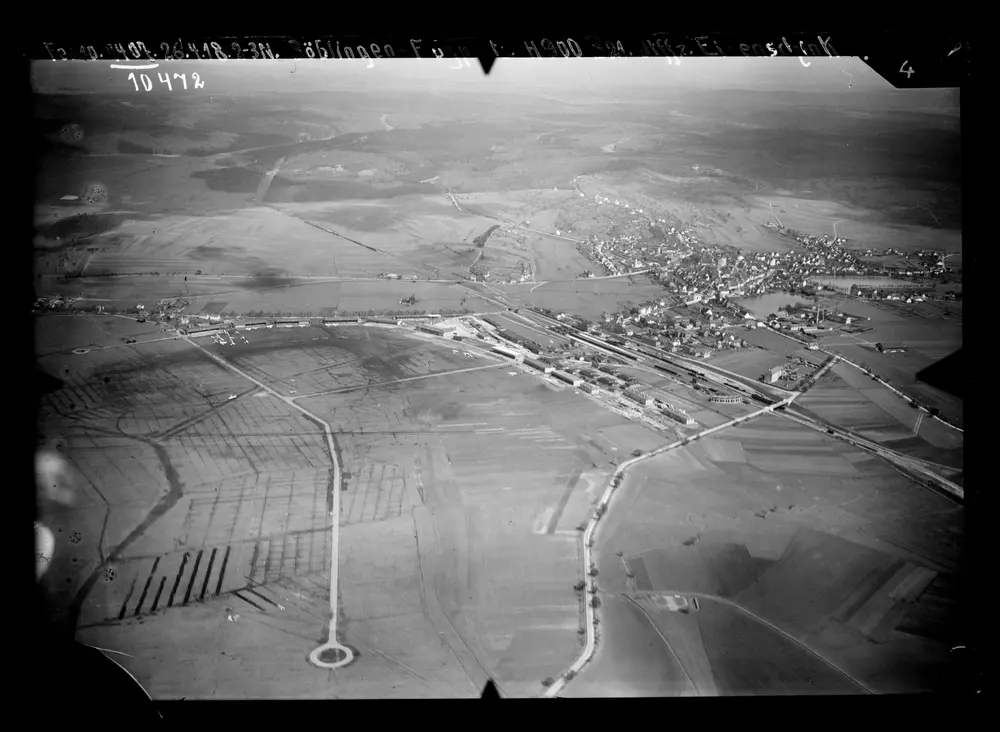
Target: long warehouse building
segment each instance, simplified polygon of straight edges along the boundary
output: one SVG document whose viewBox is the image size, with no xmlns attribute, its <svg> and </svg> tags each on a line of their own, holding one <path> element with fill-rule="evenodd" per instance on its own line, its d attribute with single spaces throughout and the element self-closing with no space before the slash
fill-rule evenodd
<svg viewBox="0 0 1000 732">
<path fill-rule="evenodd" d="M 555 370 L 554 367 L 537 359 L 531 358 L 525 358 L 524 363 L 544 373 L 551 373 Z"/>
<path fill-rule="evenodd" d="M 443 337 L 454 331 L 454 327 L 446 326 L 440 326 L 422 323 L 416 325 L 417 330 L 427 333 Z"/>
<path fill-rule="evenodd" d="M 517 352 L 500 346 L 493 346 L 492 351 L 518 362 L 524 362 L 524 356 Z"/>
<path fill-rule="evenodd" d="M 686 411 L 670 404 L 664 403 L 661 408 L 662 413 L 674 420 L 686 425 L 691 425 L 696 424 L 695 420 L 688 415 Z"/>
<path fill-rule="evenodd" d="M 556 378 L 575 387 L 578 387 L 584 384 L 584 380 L 561 371 L 555 371 L 551 374 Z"/>
</svg>

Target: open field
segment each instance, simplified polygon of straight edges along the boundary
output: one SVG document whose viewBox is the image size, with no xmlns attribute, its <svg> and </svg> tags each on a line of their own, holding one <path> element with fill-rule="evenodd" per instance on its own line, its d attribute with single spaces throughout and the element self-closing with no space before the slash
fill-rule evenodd
<svg viewBox="0 0 1000 732">
<path fill-rule="evenodd" d="M 535 279 L 539 281 L 562 280 L 574 280 L 585 270 L 593 271 L 596 265 L 579 253 L 574 243 L 559 238 L 536 235 L 528 237 L 527 242 L 531 249 L 535 271 Z"/>
<path fill-rule="evenodd" d="M 113 228 L 82 240 L 79 245 L 98 249 L 79 274 L 128 274 L 152 272 L 190 274 L 240 274 L 266 276 L 283 276 L 301 274 L 349 277 L 373 276 L 379 272 L 394 271 L 407 275 L 420 273 L 415 267 L 392 257 L 374 252 L 309 225 L 300 219 L 267 206 L 199 216 L 164 214 L 155 218 L 119 216 Z M 62 273 L 54 264 L 54 254 L 46 253 L 37 260 L 36 271 Z"/>
<path fill-rule="evenodd" d="M 905 225 L 892 223 L 881 217 L 875 217 L 866 209 L 856 206 L 843 206 L 830 201 L 815 200 L 788 196 L 756 196 L 751 198 L 757 208 L 769 217 L 769 202 L 785 227 L 808 234 L 833 236 L 833 223 L 837 221 L 837 235 L 846 238 L 848 247 L 861 249 L 891 247 L 906 251 L 928 248 L 942 249 L 947 252 L 962 252 L 961 230 L 955 229 L 942 229 L 935 226 L 931 217 L 926 215 L 926 223 L 922 225 Z M 921 211 L 918 203 L 911 208 Z"/>
<path fill-rule="evenodd" d="M 648 592 L 703 593 L 699 609 L 675 622 L 696 624 L 684 632 L 689 656 L 704 653 L 709 660 L 712 681 L 720 693 L 855 693 L 860 689 L 830 670 L 835 666 L 877 692 L 945 688 L 952 661 L 948 650 L 962 634 L 955 593 L 942 602 L 941 593 L 952 592 L 962 563 L 962 509 L 902 477 L 887 464 L 838 441 L 775 416 L 767 416 L 638 464 L 631 469 L 596 537 L 601 594 Z M 597 681 L 627 673 L 627 660 L 602 643 L 595 660 L 567 688 L 568 696 L 596 692 Z M 608 637 L 638 622 L 624 603 L 606 601 L 601 609 L 603 634 Z M 649 675 L 663 674 L 663 694 L 684 687 L 671 652 L 663 647 L 659 666 L 648 660 Z M 629 581 L 617 553 L 622 551 L 635 578 Z M 941 607 L 942 620 L 932 624 L 930 605 Z M 712 596 L 730 600 L 747 611 L 720 605 Z M 784 673 L 789 663 L 803 672 L 797 679 Z M 802 649 L 803 644 L 829 660 L 824 664 Z M 637 683 L 621 693 L 642 693 Z"/>
<path fill-rule="evenodd" d="M 683 666 L 671 654 L 663 652 L 660 637 L 636 605 L 621 597 L 609 594 L 601 598 L 606 613 L 616 615 L 616 622 L 606 624 L 602 636 L 601 661 L 590 665 L 559 695 L 566 698 L 611 697 L 654 697 L 694 695 L 693 685 L 686 678 Z"/>
<path fill-rule="evenodd" d="M 434 313 L 444 309 L 482 312 L 495 309 L 495 305 L 455 285 L 436 282 L 396 280 L 321 282 L 302 280 L 281 284 L 282 280 L 235 279 L 206 282 L 184 282 L 182 278 L 84 278 L 71 280 L 53 280 L 46 283 L 45 291 L 72 296 L 84 295 L 75 307 L 90 309 L 95 305 L 133 309 L 137 303 L 153 306 L 163 297 L 183 298 L 190 303 L 185 312 L 189 314 L 204 312 L 207 305 L 213 313 L 235 315 L 262 312 L 266 313 L 319 316 L 375 310 L 405 311 L 398 301 L 413 295 L 417 300 L 408 310 L 415 312 Z"/>
<path fill-rule="evenodd" d="M 785 363 L 787 359 L 782 355 L 773 351 L 760 348 L 749 348 L 729 351 L 717 352 L 708 362 L 746 377 L 755 379 L 768 372 L 771 367 Z"/>
<path fill-rule="evenodd" d="M 419 63 L 274 61 L 176 62 L 178 71 L 205 77 L 204 93 L 180 93 L 160 82 L 138 95 L 124 75 L 88 64 L 34 64 L 35 291 L 80 297 L 76 310 L 122 309 L 185 297 L 188 314 L 325 315 L 400 309 L 399 299 L 416 296 L 411 311 L 496 312 L 488 290 L 589 319 L 664 295 L 648 277 L 576 280 L 592 264 L 555 234 L 663 240 L 669 227 L 692 230 L 703 241 L 757 252 L 801 249 L 764 225 L 775 217 L 794 230 L 847 237 L 850 247 L 962 249 L 959 100 L 954 90 L 890 90 L 857 60 L 815 58 L 809 70 L 788 58 L 769 60 L 766 73 L 738 59 L 691 60 L 665 84 L 660 61 L 592 62 L 582 76 L 545 63 L 501 64 L 484 91 L 480 71 L 425 59 Z M 468 358 L 463 344 L 384 326 L 255 330 L 228 346 L 166 335 L 154 325 L 89 312 L 35 319 L 40 374 L 59 381 L 42 399 L 37 428 L 73 466 L 75 504 L 41 511 L 57 538 L 56 557 L 45 580 L 51 620 L 75 624 L 79 640 L 130 654 L 123 661 L 156 698 L 321 698 L 476 697 L 489 674 L 508 696 L 535 696 L 580 653 L 579 531 L 617 462 L 672 440 L 616 415 L 597 398 L 483 354 Z M 962 510 L 843 442 L 772 414 L 669 452 L 631 468 L 597 536 L 602 635 L 597 657 L 565 690 L 571 696 L 717 694 L 943 690 L 956 675 L 948 648 L 967 642 L 955 609 L 963 547 Z M 821 341 L 960 422 L 960 389 L 915 378 L 961 348 L 961 304 L 871 305 L 843 298 L 844 310 L 873 316 L 868 334 L 829 333 Z M 807 394 L 802 407 L 831 415 L 910 454 L 962 459 L 956 436 L 846 365 Z M 723 354 L 715 362 L 751 378 L 802 347 L 776 334 L 739 333 L 765 349 Z M 704 429 L 751 407 L 706 405 L 700 393 L 646 373 L 655 394 L 686 409 Z M 339 638 L 356 653 L 349 667 L 319 672 L 307 658 L 329 631 L 332 591 Z M 664 609 L 669 592 L 703 592 L 700 608 L 684 616 Z M 478 259 L 492 280 L 534 280 L 516 285 L 453 285 Z M 480 250 L 474 239 L 501 222 L 549 233 L 493 238 Z M 903 340 L 906 354 L 876 355 L 873 343 Z"/>
<path fill-rule="evenodd" d="M 941 353 L 943 349 L 957 350 L 962 344 L 960 306 L 956 308 L 954 303 L 916 303 L 910 304 L 890 302 L 867 302 L 855 299 L 845 301 L 842 305 L 843 312 L 869 318 L 859 324 L 873 329 L 860 334 L 862 340 L 870 342 L 901 342 L 905 345 L 913 344 L 916 351 L 931 348 L 932 353 Z M 830 334 L 834 342 L 845 340 L 842 334 Z M 950 317 L 940 317 L 951 311 L 955 313 Z"/>
<path fill-rule="evenodd" d="M 811 390 L 797 401 L 798 405 L 829 421 L 857 432 L 863 436 L 881 443 L 892 449 L 905 454 L 958 468 L 963 466 L 963 434 L 927 417 L 922 411 L 912 408 L 901 398 L 852 367 L 839 362 L 811 388 Z"/>
<path fill-rule="evenodd" d="M 871 345 L 829 345 L 823 344 L 826 348 L 862 366 L 867 366 L 901 392 L 915 398 L 925 406 L 940 409 L 941 416 L 960 427 L 963 423 L 963 410 L 962 401 L 959 397 L 917 379 L 917 373 L 934 364 L 934 360 L 922 356 L 919 351 L 911 351 L 888 354 L 880 353 Z M 874 386 L 869 377 L 850 366 L 856 373 L 855 378 L 860 377 L 868 380 Z M 948 386 L 952 391 L 956 387 Z M 902 398 L 896 397 L 902 404 Z"/>
<path fill-rule="evenodd" d="M 662 295 L 663 290 L 660 285 L 649 284 L 648 278 L 640 275 L 635 277 L 635 284 L 631 284 L 628 277 L 604 280 L 581 280 L 570 282 L 553 282 L 541 285 L 509 285 L 501 287 L 503 291 L 517 297 L 519 301 L 532 306 L 549 308 L 557 312 L 573 313 L 588 319 L 597 319 L 606 311 L 615 311 L 629 304 L 637 304 Z"/>
<path fill-rule="evenodd" d="M 123 338 L 132 337 L 140 341 L 163 337 L 163 333 L 153 323 L 139 323 L 131 319 L 99 314 L 78 315 L 62 314 L 35 320 L 35 348 L 37 357 L 43 357 L 53 353 L 67 354 L 77 348 L 111 348 L 124 346 Z M 71 362 L 64 367 L 72 369 L 76 366 Z"/>
<path fill-rule="evenodd" d="M 155 698 L 312 696 L 381 697 L 387 684 L 400 696 L 475 696 L 485 679 L 482 666 L 513 696 L 536 694 L 541 679 L 566 667 L 578 650 L 579 605 L 572 587 L 579 573 L 577 525 L 585 517 L 609 476 L 611 458 L 662 444 L 660 437 L 600 409 L 572 389 L 554 389 L 529 376 L 509 377 L 503 364 L 453 353 L 449 343 L 375 328 L 345 327 L 254 332 L 248 344 L 204 346 L 276 391 L 296 398 L 312 414 L 335 425 L 335 444 L 342 468 L 340 597 L 342 639 L 360 652 L 356 664 L 336 672 L 334 687 L 305 660 L 323 634 L 329 589 L 331 462 L 319 423 L 209 359 L 182 339 L 76 355 L 51 354 L 40 365 L 66 383 L 44 402 L 40 420 L 47 435 L 64 441 L 81 496 L 74 508 L 42 518 L 61 538 L 48 581 L 55 617 L 78 616 L 81 640 L 135 655 L 129 667 Z M 207 652 L 216 660 L 201 672 L 188 671 L 189 660 Z M 77 318 L 45 317 L 38 327 L 72 321 Z"/>
<path fill-rule="evenodd" d="M 803 348 L 801 342 L 783 336 L 767 328 L 756 328 L 751 330 L 737 330 L 738 337 L 745 339 L 749 344 L 762 347 L 773 353 L 784 357 L 795 353 Z"/>
</svg>

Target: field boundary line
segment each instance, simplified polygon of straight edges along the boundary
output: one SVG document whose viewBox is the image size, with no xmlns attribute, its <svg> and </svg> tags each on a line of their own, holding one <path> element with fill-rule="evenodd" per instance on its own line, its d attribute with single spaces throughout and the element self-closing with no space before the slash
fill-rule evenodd
<svg viewBox="0 0 1000 732">
<path fill-rule="evenodd" d="M 505 362 L 487 364 L 469 368 L 422 375 L 389 381 L 363 384 L 307 394 L 295 395 L 295 399 L 311 398 L 333 394 L 346 393 L 359 390 L 376 388 L 414 381 L 475 371 L 501 367 L 509 364 Z"/>
<path fill-rule="evenodd" d="M 341 649 L 343 656 L 333 665 L 345 665 L 354 659 L 352 651 L 338 642 L 337 635 L 338 607 L 339 539 L 342 472 L 333 439 L 332 428 L 327 422 L 296 403 L 292 397 L 283 396 L 263 382 L 247 374 L 234 365 L 203 347 L 188 336 L 180 336 L 184 340 L 223 367 L 253 383 L 309 418 L 323 426 L 331 461 L 334 469 L 332 509 L 330 513 L 332 526 L 330 584 L 330 606 L 329 639 L 323 648 L 335 647 Z"/>
<path fill-rule="evenodd" d="M 786 631 L 750 610 L 727 598 L 711 594 L 701 592 L 658 589 L 653 594 L 684 595 L 718 602 L 734 608 L 780 634 L 823 662 L 869 694 L 876 694 L 873 690 L 829 659 L 808 645 Z M 634 602 L 634 598 L 628 598 Z"/>
<path fill-rule="evenodd" d="M 914 401 L 911 397 L 900 391 L 877 375 L 858 364 L 843 356 L 834 352 L 828 350 L 821 346 L 817 346 L 818 350 L 858 369 L 865 373 L 875 377 L 876 381 L 908 402 Z M 770 326 L 765 325 L 768 330 L 804 346 L 809 345 L 797 339 Z M 957 426 L 935 415 L 929 415 L 934 419 L 959 432 L 964 434 L 964 429 Z M 921 406 L 917 407 L 922 411 L 930 414 L 928 410 Z"/>
<path fill-rule="evenodd" d="M 597 589 L 591 570 L 596 568 L 592 550 L 594 535 L 601 517 L 608 511 L 612 496 L 623 480 L 625 471 L 635 464 L 719 431 L 753 419 L 764 414 L 771 413 L 777 408 L 792 403 L 799 393 L 795 393 L 788 398 L 693 435 L 662 446 L 642 455 L 628 459 L 617 466 L 584 531 L 582 539 L 583 551 L 584 603 L 587 635 L 585 647 L 578 659 L 543 692 L 542 698 L 554 698 L 579 672 L 588 663 L 592 660 L 596 650 L 597 632 L 599 620 L 591 599 L 597 596 Z"/>
</svg>

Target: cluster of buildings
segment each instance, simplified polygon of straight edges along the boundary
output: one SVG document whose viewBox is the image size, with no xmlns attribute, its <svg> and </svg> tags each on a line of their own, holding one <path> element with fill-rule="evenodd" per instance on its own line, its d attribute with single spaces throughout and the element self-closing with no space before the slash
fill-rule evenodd
<svg viewBox="0 0 1000 732">
<path fill-rule="evenodd" d="M 613 275 L 654 270 L 675 304 L 693 304 L 716 300 L 724 302 L 728 297 L 750 297 L 777 291 L 793 291 L 809 287 L 809 279 L 819 277 L 850 277 L 933 278 L 949 270 L 940 252 L 922 251 L 907 254 L 891 248 L 861 252 L 847 249 L 847 238 L 825 235 L 819 236 L 800 233 L 773 222 L 765 225 L 797 243 L 796 251 L 755 253 L 743 252 L 735 248 L 703 243 L 692 230 L 669 225 L 666 219 L 606 196 L 594 195 L 594 203 L 621 211 L 623 215 L 614 219 L 607 237 L 590 236 L 582 248 L 584 254 Z M 879 262 L 865 261 L 862 257 L 902 256 L 913 262 L 913 266 L 900 269 Z M 581 276 L 593 276 L 589 270 Z"/>
<path fill-rule="evenodd" d="M 923 302 L 930 299 L 936 299 L 928 287 L 914 287 L 908 283 L 898 286 L 884 284 L 868 286 L 860 284 L 852 284 L 847 292 L 853 296 L 868 300 L 878 300 L 901 301 L 909 304 L 915 302 Z M 943 297 L 942 299 L 959 299 Z"/>
<path fill-rule="evenodd" d="M 418 323 L 415 328 L 419 331 L 441 337 L 447 337 L 450 335 L 454 335 L 455 327 L 447 324 L 440 325 L 436 325 L 428 323 Z M 401 321 L 392 320 L 392 324 L 401 325 Z"/>
<path fill-rule="evenodd" d="M 623 373 L 613 365 L 597 361 L 587 361 L 583 356 L 573 357 L 567 352 L 561 356 L 549 355 L 536 358 L 524 355 L 516 349 L 501 345 L 494 345 L 491 351 L 512 361 L 521 363 L 588 394 L 598 394 L 604 391 L 611 393 L 619 392 L 624 397 L 640 407 L 656 407 L 660 413 L 684 425 L 697 424 L 684 410 L 652 396 L 638 385 L 635 378 Z M 743 400 L 737 399 L 733 403 Z"/>
<path fill-rule="evenodd" d="M 509 327 L 509 324 L 502 320 L 491 315 L 484 315 L 481 319 L 491 325 L 495 328 L 493 335 L 508 342 L 519 346 L 537 355 L 550 351 L 548 344 L 543 343 L 540 335 L 537 339 L 526 335 L 512 332 Z"/>
<path fill-rule="evenodd" d="M 57 294 L 52 294 L 35 298 L 34 308 L 38 310 L 47 310 L 60 309 L 68 306 L 81 298 L 67 298 Z"/>
<path fill-rule="evenodd" d="M 705 305 L 686 306 L 682 304 L 674 307 L 669 306 L 665 299 L 644 303 L 615 314 L 607 313 L 603 316 L 603 322 L 596 330 L 603 330 L 609 343 L 624 345 L 624 341 L 618 336 L 628 336 L 648 346 L 696 358 L 708 358 L 720 351 L 732 349 L 746 348 L 750 345 L 736 331 L 736 327 L 745 323 L 743 312 L 718 306 L 712 307 Z"/>
<path fill-rule="evenodd" d="M 644 271 L 669 264 L 682 254 L 684 247 L 695 244 L 698 240 L 691 231 L 672 227 L 667 219 L 622 200 L 597 194 L 593 196 L 593 204 L 599 208 L 600 219 L 606 223 L 607 232 L 601 236 L 593 234 L 587 237 L 580 247 L 583 254 L 596 263 L 600 264 L 608 275 L 618 275 Z M 595 275 L 587 269 L 582 275 L 589 278 Z M 581 191 L 579 197 L 589 198 Z"/>
<path fill-rule="evenodd" d="M 779 382 L 783 382 L 782 386 L 789 387 L 793 386 L 808 376 L 817 372 L 823 365 L 823 357 L 818 354 L 809 354 L 805 356 L 789 356 L 786 363 L 773 366 L 758 379 L 763 383 L 773 384 Z"/>
<path fill-rule="evenodd" d="M 192 337 L 202 337 L 234 332 L 278 328 L 304 328 L 314 325 L 337 326 L 369 323 L 383 325 L 405 325 L 409 322 L 413 324 L 415 330 L 437 336 L 458 338 L 455 326 L 448 323 L 438 323 L 426 322 L 427 318 L 436 316 L 367 317 L 341 316 L 320 318 L 310 317 L 274 318 L 244 318 L 238 319 L 224 318 L 220 315 L 200 315 L 177 317 L 178 333 Z"/>
<path fill-rule="evenodd" d="M 812 334 L 829 329 L 833 326 L 850 326 L 850 332 L 863 332 L 872 328 L 859 325 L 870 319 L 865 316 L 848 313 L 840 310 L 832 311 L 825 308 L 821 309 L 816 305 L 793 304 L 782 307 L 762 320 L 757 321 L 751 316 L 747 317 L 749 327 L 766 325 L 775 329 Z"/>
<path fill-rule="evenodd" d="M 636 271 L 642 267 L 653 268 L 665 292 L 659 299 L 614 313 L 604 313 L 602 325 L 591 330 L 630 336 L 648 345 L 693 357 L 706 358 L 723 349 L 747 347 L 746 341 L 733 332 L 740 326 L 751 328 L 768 326 L 809 335 L 833 327 L 864 333 L 863 318 L 844 312 L 780 312 L 759 320 L 732 300 L 736 298 L 757 296 L 776 291 L 816 295 L 812 278 L 845 276 L 845 289 L 858 277 L 933 277 L 945 270 L 944 257 L 935 252 L 918 252 L 908 257 L 920 265 L 910 269 L 893 269 L 858 258 L 860 253 L 846 248 L 847 240 L 841 237 L 807 235 L 770 223 L 780 234 L 797 241 L 796 251 L 749 253 L 738 249 L 702 243 L 688 230 L 662 227 L 669 242 L 651 242 L 633 233 L 591 243 L 591 257 L 614 273 Z M 900 279 L 898 286 L 851 287 L 852 294 L 912 303 L 931 298 L 927 287 Z M 865 251 L 863 256 L 908 256 L 891 248 Z M 660 220 L 646 215 L 646 221 L 654 228 Z M 595 202 L 608 203 L 610 199 L 597 195 Z M 619 200 L 614 205 L 628 207 Z M 637 215 L 642 209 L 630 209 Z"/>
</svg>

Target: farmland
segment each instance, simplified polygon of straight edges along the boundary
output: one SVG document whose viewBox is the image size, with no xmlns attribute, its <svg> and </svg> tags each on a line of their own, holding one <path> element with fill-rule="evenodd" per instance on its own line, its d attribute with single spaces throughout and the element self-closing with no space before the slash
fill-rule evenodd
<svg viewBox="0 0 1000 732">
<path fill-rule="evenodd" d="M 754 404 L 711 404 L 710 393 L 646 368 L 627 369 L 657 398 L 686 410 L 699 425 L 647 430 L 611 393 L 592 395 L 465 343 L 385 324 L 234 330 L 224 338 L 194 338 L 136 316 L 166 298 L 185 300 L 181 316 L 342 316 L 376 312 L 495 314 L 514 333 L 564 351 L 576 346 L 526 311 L 535 306 L 596 321 L 629 307 L 700 294 L 750 270 L 720 272 L 722 255 L 806 249 L 765 225 L 775 219 L 803 233 L 846 235 L 849 247 L 962 249 L 957 95 L 947 91 L 866 89 L 859 62 L 797 64 L 706 75 L 706 66 L 589 67 L 569 80 L 552 64 L 500 64 L 485 91 L 478 68 L 374 62 L 176 61 L 178 72 L 203 75 L 208 92 L 182 94 L 159 81 L 146 90 L 90 64 L 34 65 L 34 290 L 74 301 L 34 303 L 38 379 L 54 383 L 37 410 L 38 441 L 61 454 L 72 470 L 74 503 L 42 502 L 41 519 L 56 535 L 56 554 L 43 581 L 46 620 L 70 627 L 79 641 L 124 652 L 124 663 L 156 699 L 476 697 L 489 676 L 507 697 L 534 697 L 569 668 L 584 648 L 581 533 L 620 462 L 755 410 Z M 944 690 L 953 668 L 947 648 L 966 642 L 955 604 L 963 557 L 963 510 L 850 444 L 784 418 L 810 413 L 912 456 L 962 468 L 962 437 L 849 365 L 840 363 L 789 408 L 681 445 L 630 467 L 595 537 L 600 614 L 598 654 L 561 693 L 572 696 L 846 693 Z M 864 365 L 961 424 L 960 389 L 916 376 L 961 348 L 961 302 L 873 303 L 824 294 L 822 302 L 868 317 L 868 333 L 821 333 L 822 346 Z M 804 353 L 801 344 L 767 330 L 735 330 L 751 347 L 717 353 L 710 363 L 750 378 Z M 583 254 L 591 240 L 621 267 L 662 257 L 663 271 L 603 278 L 603 267 Z M 333 634 L 354 653 L 349 666 L 319 672 L 308 655 Z M 904 342 L 906 353 L 878 354 L 878 342 Z M 720 88 L 717 78 L 747 79 L 747 89 Z M 700 306 L 670 310 L 703 320 Z M 693 601 L 676 613 L 676 593 Z"/>
<path fill-rule="evenodd" d="M 305 658 L 322 632 L 329 589 L 331 461 L 318 423 L 211 360 L 182 338 L 79 354 L 56 352 L 40 363 L 65 384 L 45 401 L 40 417 L 46 434 L 62 440 L 85 499 L 70 510 L 44 518 L 56 531 L 82 539 L 56 560 L 47 576 L 55 619 L 77 618 L 80 636 L 95 645 L 125 647 L 139 660 L 132 669 L 155 698 L 335 695 L 342 698 L 382 696 L 388 683 L 401 696 L 476 696 L 487 671 L 512 695 L 532 695 L 541 677 L 558 673 L 576 654 L 579 607 L 572 585 L 579 573 L 577 527 L 608 478 L 610 458 L 637 445 L 650 450 L 660 438 L 601 409 L 572 390 L 553 388 L 530 376 L 511 377 L 492 359 L 465 359 L 445 342 L 407 336 L 389 329 L 344 327 L 251 332 L 235 346 L 204 346 L 279 394 L 295 397 L 307 412 L 336 425 L 335 442 L 342 469 L 340 607 L 343 640 L 360 653 L 353 669 L 325 691 Z M 207 650 L 220 659 L 211 675 L 186 671 L 188 660 Z M 38 330 L 78 322 L 83 318 L 43 317 Z M 118 317 L 98 321 L 105 328 L 136 325 Z M 249 679 L 241 670 L 246 662 L 258 669 Z"/>
<path fill-rule="evenodd" d="M 851 366 L 839 362 L 806 393 L 797 403 L 821 417 L 905 454 L 957 468 L 963 465 L 963 434 L 932 419 L 926 419 L 922 412 L 911 407 L 902 399 Z"/>
<path fill-rule="evenodd" d="M 207 312 L 232 315 L 246 315 L 260 312 L 277 314 L 322 316 L 340 313 L 357 313 L 372 310 L 407 311 L 398 301 L 414 295 L 416 302 L 408 309 L 415 313 L 449 311 L 481 312 L 495 309 L 495 305 L 453 284 L 423 281 L 387 280 L 355 281 L 322 281 L 303 279 L 279 279 L 233 278 L 198 281 L 194 278 L 152 278 L 140 277 L 117 280 L 86 278 L 67 280 L 51 280 L 45 290 L 71 296 L 84 295 L 75 307 L 90 309 L 96 304 L 123 310 L 133 308 L 137 302 L 151 308 L 163 297 L 183 298 L 189 302 L 186 312 L 192 314 Z"/>
<path fill-rule="evenodd" d="M 708 362 L 746 377 L 755 379 L 768 371 L 772 367 L 785 363 L 787 359 L 778 353 L 762 347 L 729 351 L 715 354 Z"/>
<path fill-rule="evenodd" d="M 609 639 L 626 633 L 633 648 L 657 642 L 655 633 L 627 631 L 644 624 L 632 605 L 614 597 L 621 592 L 637 598 L 656 592 L 700 596 L 700 608 L 686 615 L 648 606 L 646 611 L 677 654 L 663 649 L 658 662 L 648 649 L 641 657 L 628 657 L 610 640 L 568 689 L 571 696 L 597 693 L 602 679 L 624 679 L 619 694 L 690 694 L 692 683 L 698 693 L 747 694 L 766 688 L 769 693 L 858 693 L 858 684 L 881 691 L 945 688 L 947 681 L 950 641 L 962 636 L 954 585 L 962 564 L 962 509 L 905 479 L 885 463 L 833 439 L 772 415 L 645 461 L 631 469 L 597 536 L 600 596 L 604 597 L 602 628 Z M 941 602 L 942 621 L 932 624 L 927 603 Z"/>
<path fill-rule="evenodd" d="M 588 319 L 598 319 L 604 311 L 614 311 L 631 304 L 637 305 L 642 302 L 661 295 L 663 289 L 658 285 L 649 284 L 649 280 L 642 276 L 636 276 L 634 285 L 629 278 L 599 280 L 579 280 L 571 282 L 552 282 L 540 285 L 507 285 L 500 288 L 505 292 L 517 297 L 519 301 L 531 306 L 573 313 Z"/>
<path fill-rule="evenodd" d="M 962 344 L 962 330 L 961 315 L 952 308 L 947 308 L 952 317 L 941 317 L 945 307 L 934 303 L 917 303 L 919 310 L 910 305 L 883 304 L 877 307 L 864 302 L 854 302 L 843 309 L 872 319 L 864 323 L 873 329 L 857 335 L 838 333 L 820 339 L 823 347 L 856 363 L 870 368 L 902 392 L 917 398 L 923 405 L 940 409 L 942 415 L 955 424 L 962 425 L 962 401 L 953 393 L 958 385 L 945 385 L 940 389 L 916 379 L 919 372 L 960 349 Z M 881 354 L 874 347 L 877 342 L 901 343 L 908 348 L 904 353 Z"/>
<path fill-rule="evenodd" d="M 573 243 L 555 237 L 533 236 L 528 238 L 527 242 L 531 249 L 536 274 L 535 279 L 539 281 L 566 280 L 574 280 L 585 270 L 594 270 L 594 264 L 580 254 Z"/>
</svg>

